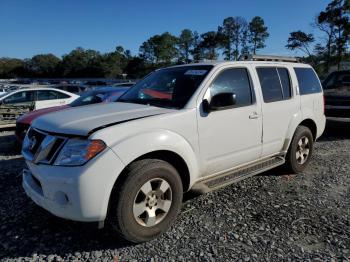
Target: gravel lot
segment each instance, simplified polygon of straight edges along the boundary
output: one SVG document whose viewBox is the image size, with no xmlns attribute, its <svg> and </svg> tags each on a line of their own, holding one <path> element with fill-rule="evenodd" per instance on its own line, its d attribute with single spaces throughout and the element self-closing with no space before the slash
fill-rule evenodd
<svg viewBox="0 0 350 262">
<path fill-rule="evenodd" d="M 36 206 L 27 198 L 22 189 L 20 172 L 24 165 L 23 157 L 14 154 L 12 148 L 13 136 L 11 132 L 0 132 L 0 260 L 5 261 L 19 260 L 54 261 L 64 260 L 129 261 L 253 261 L 350 261 L 350 123 L 346 125 L 333 125 L 316 144 L 316 148 L 312 163 L 303 175 L 289 175 L 279 169 L 271 171 L 217 191 L 201 196 L 188 195 L 182 209 L 182 213 L 169 231 L 158 239 L 144 244 L 134 245 L 125 242 L 106 229 L 97 230 L 94 224 L 77 223 L 57 218 Z"/>
</svg>

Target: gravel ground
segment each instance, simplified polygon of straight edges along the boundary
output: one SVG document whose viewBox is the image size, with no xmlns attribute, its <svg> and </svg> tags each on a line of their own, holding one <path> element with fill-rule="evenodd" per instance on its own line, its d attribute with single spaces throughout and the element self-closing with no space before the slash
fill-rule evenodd
<svg viewBox="0 0 350 262">
<path fill-rule="evenodd" d="M 182 213 L 169 231 L 158 239 L 144 244 L 134 245 L 125 242 L 106 229 L 97 230 L 94 224 L 87 224 L 68 221 L 54 217 L 34 204 L 25 195 L 21 187 L 20 171 L 24 166 L 23 158 L 12 153 L 13 136 L 11 132 L 0 132 L 0 260 L 5 261 L 19 260 L 54 261 L 66 260 L 89 261 L 232 261 L 350 261 L 350 128 L 341 126 L 332 127 L 316 144 L 315 153 L 311 164 L 304 174 L 296 175 L 285 174 L 282 170 L 276 169 L 208 194 L 199 196 L 187 195 L 182 209 Z"/>
</svg>

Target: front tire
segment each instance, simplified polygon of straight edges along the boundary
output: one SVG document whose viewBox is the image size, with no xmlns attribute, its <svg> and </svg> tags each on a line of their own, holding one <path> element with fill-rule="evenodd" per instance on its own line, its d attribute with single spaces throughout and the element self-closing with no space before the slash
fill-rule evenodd
<svg viewBox="0 0 350 262">
<path fill-rule="evenodd" d="M 313 152 L 313 147 L 314 139 L 311 131 L 308 127 L 304 126 L 298 126 L 296 130 L 290 145 L 288 152 L 286 156 L 286 162 L 285 167 L 286 165 L 287 170 L 293 173 L 299 173 L 303 172 L 309 163 Z"/>
<path fill-rule="evenodd" d="M 119 233 L 122 237 L 131 242 L 138 243 L 148 241 L 155 238 L 167 230 L 176 218 L 181 208 L 183 192 L 182 182 L 176 169 L 171 165 L 165 161 L 153 159 L 147 159 L 133 162 L 128 168 L 124 181 L 115 186 L 111 201 L 110 210 L 111 216 L 110 221 L 112 225 Z"/>
</svg>

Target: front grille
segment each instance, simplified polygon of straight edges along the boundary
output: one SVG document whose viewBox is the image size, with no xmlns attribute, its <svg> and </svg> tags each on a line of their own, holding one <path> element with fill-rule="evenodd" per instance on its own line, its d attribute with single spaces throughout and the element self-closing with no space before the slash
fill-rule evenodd
<svg viewBox="0 0 350 262">
<path fill-rule="evenodd" d="M 62 147 L 65 140 L 62 138 L 57 138 L 56 141 L 55 141 L 53 146 L 47 156 L 47 158 L 49 161 L 54 160 L 55 157 L 61 147 Z"/>
<path fill-rule="evenodd" d="M 35 163 L 47 164 L 51 164 L 65 142 L 68 139 L 63 137 L 54 136 L 42 131 L 32 128 L 30 128 L 24 141 L 23 146 L 22 152 L 25 159 L 31 161 Z"/>
<path fill-rule="evenodd" d="M 35 129 L 31 128 L 28 134 L 28 138 L 32 143 L 29 148 L 29 152 L 35 155 L 41 144 L 45 138 L 47 136 L 43 133 L 39 132 Z"/>
</svg>

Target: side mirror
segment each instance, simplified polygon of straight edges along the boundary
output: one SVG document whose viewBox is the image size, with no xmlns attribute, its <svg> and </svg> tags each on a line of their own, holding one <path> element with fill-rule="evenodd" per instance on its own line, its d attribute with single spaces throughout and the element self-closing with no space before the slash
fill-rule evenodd
<svg viewBox="0 0 350 262">
<path fill-rule="evenodd" d="M 229 109 L 234 107 L 236 103 L 236 97 L 235 93 L 229 92 L 225 92 L 227 93 L 221 93 L 214 95 L 211 99 L 210 104 L 206 99 L 202 101 L 203 110 L 207 113 L 211 112 L 212 111 L 217 111 L 222 110 Z"/>
</svg>

